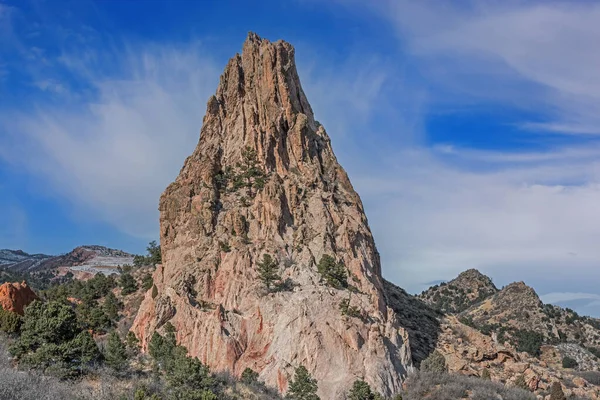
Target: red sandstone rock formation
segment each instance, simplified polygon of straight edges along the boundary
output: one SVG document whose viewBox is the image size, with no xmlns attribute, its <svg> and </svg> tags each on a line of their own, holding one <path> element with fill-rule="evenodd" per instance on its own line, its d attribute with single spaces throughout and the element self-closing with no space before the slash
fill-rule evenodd
<svg viewBox="0 0 600 400">
<path fill-rule="evenodd" d="M 0 286 L 0 305 L 4 310 L 14 312 L 23 315 L 25 307 L 38 298 L 36 295 L 25 282 L 19 283 L 12 283 L 6 282 Z"/>
<path fill-rule="evenodd" d="M 175 326 L 179 342 L 214 370 L 228 370 L 238 375 L 247 367 L 256 370 L 265 382 L 285 392 L 295 367 L 304 364 L 318 381 L 322 398 L 339 399 L 354 380 L 363 378 L 375 389 L 387 395 L 399 389 L 411 359 L 407 332 L 399 325 L 394 312 L 388 307 L 383 291 L 379 256 L 359 197 L 335 157 L 326 131 L 315 119 L 297 74 L 293 47 L 284 41 L 270 42 L 250 33 L 243 47 L 243 51 L 230 60 L 221 78 L 216 94 L 209 99 L 198 145 L 192 155 L 188 157 L 178 177 L 163 193 L 159 205 L 163 262 L 154 275 L 156 290 L 148 291 L 132 328 L 145 347 L 153 333 L 169 321 Z M 316 265 L 325 253 L 344 263 L 356 293 L 327 286 L 320 277 Z M 268 294 L 258 277 L 257 264 L 264 254 L 271 254 L 280 265 L 280 274 L 294 283 L 293 289 Z M 265 173 L 264 186 L 258 182 L 250 188 L 238 186 L 248 180 L 238 180 L 244 149 L 256 152 L 257 170 Z M 342 315 L 338 304 L 347 298 L 363 315 L 362 319 Z"/>
</svg>

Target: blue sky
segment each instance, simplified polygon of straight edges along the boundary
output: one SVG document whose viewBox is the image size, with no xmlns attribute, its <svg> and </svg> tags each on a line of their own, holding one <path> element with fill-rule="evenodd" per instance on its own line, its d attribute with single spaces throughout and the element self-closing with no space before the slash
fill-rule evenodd
<svg viewBox="0 0 600 400">
<path fill-rule="evenodd" d="M 570 306 L 584 313 L 600 316 L 600 142 L 600 53 L 596 50 L 600 29 L 600 5 L 594 2 L 476 1 L 439 2 L 310 0 L 249 2 L 243 1 L 154 2 L 129 1 L 0 1 L 0 248 L 20 248 L 29 252 L 63 253 L 78 245 L 93 243 L 141 253 L 148 241 L 157 238 L 158 198 L 197 143 L 206 101 L 215 90 L 221 70 L 232 55 L 240 50 L 248 30 L 272 40 L 284 39 L 294 44 L 301 80 L 316 115 L 330 134 L 336 154 L 362 197 L 382 257 L 384 276 L 412 292 L 421 291 L 428 282 L 451 278 L 466 268 L 477 268 L 492 276 L 499 286 L 521 279 L 534 287 L 545 300 Z"/>
</svg>

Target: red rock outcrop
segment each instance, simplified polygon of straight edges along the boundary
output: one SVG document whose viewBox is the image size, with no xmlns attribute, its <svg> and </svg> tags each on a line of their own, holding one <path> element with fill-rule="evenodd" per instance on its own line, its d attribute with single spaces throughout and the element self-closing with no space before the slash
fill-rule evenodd
<svg viewBox="0 0 600 400">
<path fill-rule="evenodd" d="M 377 391 L 389 396 L 400 388 L 403 376 L 412 366 L 407 334 L 386 302 L 381 275 L 380 261 L 361 201 L 335 157 L 326 131 L 315 119 L 297 74 L 293 47 L 284 41 L 270 42 L 250 33 L 241 52 L 230 60 L 221 78 L 216 94 L 209 99 L 198 144 L 192 155 L 188 157 L 178 177 L 165 191 L 160 200 L 160 222 L 163 263 L 154 274 L 155 287 L 146 294 L 132 329 L 145 347 L 154 332 L 168 322 L 175 326 L 179 342 L 214 370 L 228 370 L 238 375 L 247 367 L 254 369 L 266 383 L 285 392 L 295 367 L 303 364 L 319 382 L 319 394 L 326 399 L 340 399 L 355 379 L 364 379 Z M 316 268 L 323 255 L 329 255 L 345 265 L 353 291 L 336 289 L 326 285 Z M 267 292 L 258 277 L 257 263 L 268 253 L 277 261 L 282 279 L 291 283 L 286 290 Z M 346 298 L 362 317 L 342 316 L 339 305 Z"/>
<path fill-rule="evenodd" d="M 25 282 L 19 283 L 18 282 L 14 283 L 6 282 L 0 286 L 0 305 L 4 310 L 14 312 L 23 315 L 25 307 L 38 298 L 37 296 Z"/>
</svg>

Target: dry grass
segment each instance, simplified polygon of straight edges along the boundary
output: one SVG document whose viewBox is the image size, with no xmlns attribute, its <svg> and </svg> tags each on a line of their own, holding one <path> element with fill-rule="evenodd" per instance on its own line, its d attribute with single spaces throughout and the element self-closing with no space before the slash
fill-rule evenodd
<svg viewBox="0 0 600 400">
<path fill-rule="evenodd" d="M 536 400 L 535 396 L 530 392 L 512 387 L 507 387 L 502 384 L 476 378 L 444 373 L 440 374 L 432 373 L 417 372 L 409 376 L 407 380 L 407 390 L 401 393 L 403 400 L 421 400 L 425 398 L 429 400 L 443 400 L 467 398 L 474 400 L 487 400 L 491 399 L 514 400 Z"/>
</svg>

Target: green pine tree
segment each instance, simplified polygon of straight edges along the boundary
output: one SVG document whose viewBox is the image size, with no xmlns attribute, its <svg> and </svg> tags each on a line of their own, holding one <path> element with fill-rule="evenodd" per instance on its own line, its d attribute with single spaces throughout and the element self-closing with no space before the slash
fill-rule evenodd
<svg viewBox="0 0 600 400">
<path fill-rule="evenodd" d="M 348 394 L 348 400 L 375 400 L 379 397 L 376 393 L 372 392 L 371 387 L 363 380 L 356 380 L 353 384 L 352 388 Z"/>
<path fill-rule="evenodd" d="M 122 288 L 122 293 L 123 295 L 127 295 L 133 293 L 137 291 L 138 287 L 137 283 L 133 277 L 130 273 L 122 273 L 121 276 L 120 280 L 120 284 Z"/>
<path fill-rule="evenodd" d="M 122 304 L 111 291 L 105 297 L 103 305 L 103 309 L 109 319 L 114 321 L 118 320 L 119 316 L 119 312 L 122 308 Z"/>
<path fill-rule="evenodd" d="M 259 278 L 266 287 L 269 292 L 275 283 L 282 279 L 278 273 L 279 268 L 277 262 L 268 254 L 264 254 L 262 261 L 257 264 Z"/>
<path fill-rule="evenodd" d="M 288 398 L 296 400 L 320 400 L 319 396 L 316 395 L 318 388 L 317 381 L 311 376 L 306 368 L 302 365 L 295 369 L 294 380 L 290 383 L 288 393 Z"/>
<path fill-rule="evenodd" d="M 108 366 L 117 371 L 121 371 L 125 369 L 128 363 L 127 358 L 127 353 L 125 344 L 121 340 L 117 332 L 113 330 L 110 334 L 108 338 L 104 355 L 106 363 Z"/>
</svg>

